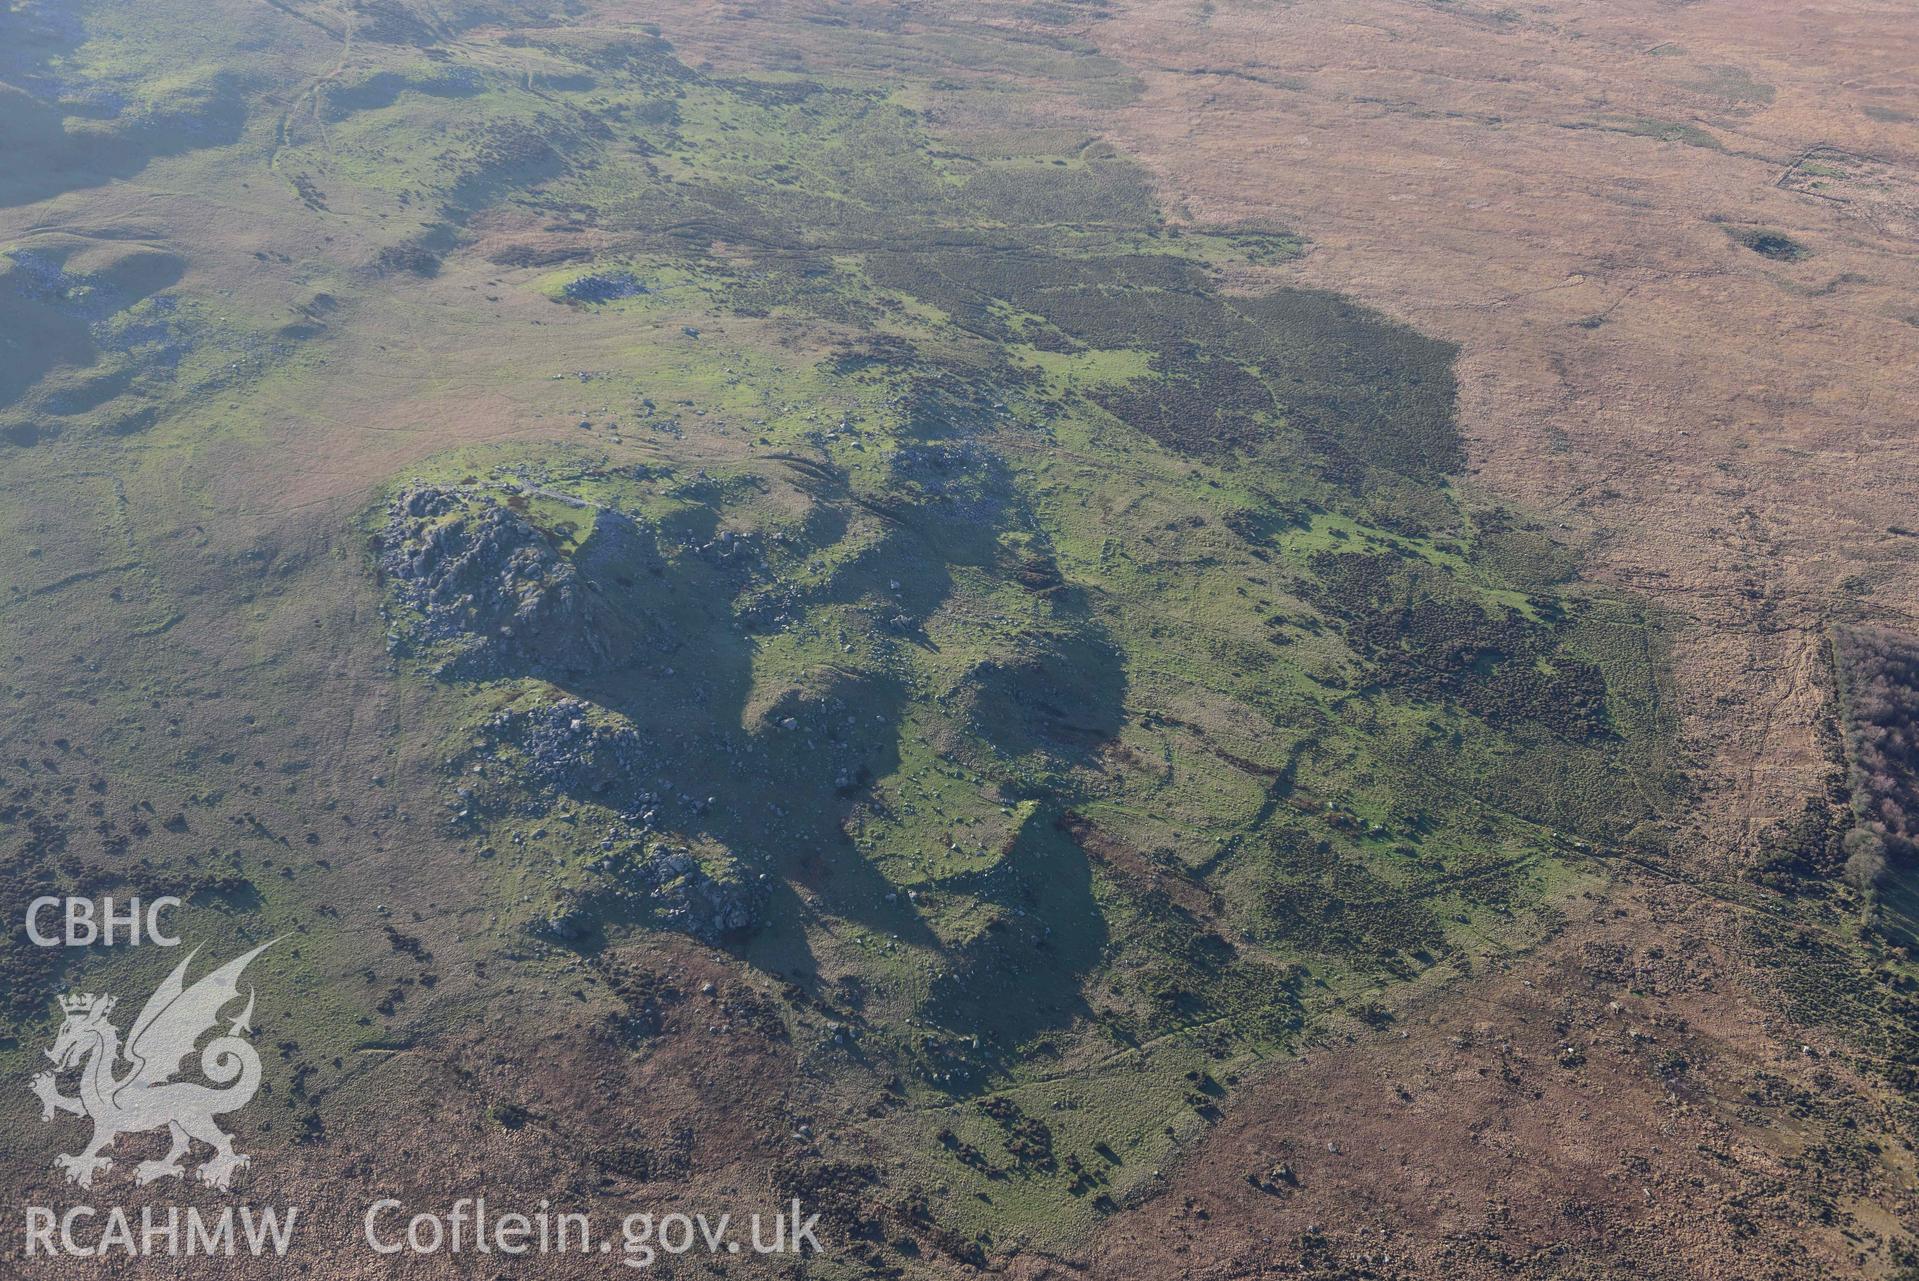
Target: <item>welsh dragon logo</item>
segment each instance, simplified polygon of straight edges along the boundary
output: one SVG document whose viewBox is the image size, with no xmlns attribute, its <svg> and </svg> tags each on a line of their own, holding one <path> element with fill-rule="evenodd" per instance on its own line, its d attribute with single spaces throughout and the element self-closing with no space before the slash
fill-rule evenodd
<svg viewBox="0 0 1919 1281">
<path fill-rule="evenodd" d="M 198 949 L 178 965 L 151 996 L 132 1025 L 123 1051 L 118 1031 L 108 1019 L 116 1003 L 111 996 L 72 993 L 59 999 L 65 1019 L 48 1056 L 56 1069 L 35 1076 L 31 1087 L 43 1104 L 43 1121 L 60 1112 L 89 1117 L 95 1125 L 92 1140 L 80 1153 L 55 1158 L 70 1182 L 89 1189 L 95 1174 L 111 1167 L 112 1159 L 104 1154 L 120 1135 L 167 1127 L 173 1146 L 163 1159 L 140 1162 L 135 1173 L 138 1184 L 185 1175 L 182 1161 L 196 1140 L 214 1149 L 212 1157 L 198 1168 L 197 1177 L 205 1184 L 227 1190 L 234 1172 L 250 1163 L 213 1119 L 247 1105 L 262 1080 L 259 1056 L 243 1036 L 250 1033 L 255 994 L 249 989 L 245 1010 L 200 1051 L 199 1069 L 214 1086 L 173 1079 L 202 1036 L 219 1024 L 221 1011 L 238 998 L 241 973 L 271 942 L 249 952 L 187 986 L 184 976 Z M 58 1093 L 58 1074 L 80 1067 L 78 1098 Z"/>
</svg>

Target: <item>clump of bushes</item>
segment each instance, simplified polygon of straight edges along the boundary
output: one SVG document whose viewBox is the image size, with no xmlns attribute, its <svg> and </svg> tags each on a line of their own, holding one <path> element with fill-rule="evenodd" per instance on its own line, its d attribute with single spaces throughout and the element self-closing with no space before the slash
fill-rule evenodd
<svg viewBox="0 0 1919 1281">
<path fill-rule="evenodd" d="M 1768 258 L 1780 261 L 1797 262 L 1811 255 L 1806 247 L 1788 236 L 1777 232 L 1758 230 L 1752 230 L 1739 236 L 1740 242 L 1753 251 Z"/>
<path fill-rule="evenodd" d="M 569 302 L 600 303 L 639 296 L 649 292 L 647 287 L 628 271 L 612 271 L 586 275 L 568 282 L 562 289 L 562 295 Z"/>
<path fill-rule="evenodd" d="M 1909 864 L 1919 857 L 1919 695 L 1919 640 L 1883 628 L 1862 627 L 1840 630 L 1834 637 L 1834 650 L 1842 685 L 1842 707 L 1851 773 L 1852 803 L 1857 824 L 1844 838 L 1846 878 L 1863 891 L 1873 889 L 1890 866 Z"/>
</svg>

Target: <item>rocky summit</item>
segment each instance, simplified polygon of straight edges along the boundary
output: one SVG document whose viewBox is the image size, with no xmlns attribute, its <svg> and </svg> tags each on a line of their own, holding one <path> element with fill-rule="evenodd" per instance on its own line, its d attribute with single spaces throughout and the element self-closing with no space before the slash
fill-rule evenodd
<svg viewBox="0 0 1919 1281">
<path fill-rule="evenodd" d="M 393 501 L 381 540 L 380 565 L 391 585 L 398 614 L 389 632 L 390 651 L 397 655 L 443 654 L 432 670 L 443 679 L 480 679 L 515 673 L 585 674 L 614 660 L 604 614 L 576 568 L 555 547 L 551 538 L 491 494 L 474 498 L 453 490 L 422 487 L 403 490 Z"/>
</svg>

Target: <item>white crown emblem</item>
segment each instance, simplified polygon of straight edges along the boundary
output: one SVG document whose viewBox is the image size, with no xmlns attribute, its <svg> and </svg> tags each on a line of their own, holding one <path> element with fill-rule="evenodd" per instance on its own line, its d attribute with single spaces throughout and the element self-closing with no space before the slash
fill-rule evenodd
<svg viewBox="0 0 1919 1281">
<path fill-rule="evenodd" d="M 60 1005 L 64 1013 L 71 1016 L 88 1014 L 96 1011 L 103 1016 L 111 1011 L 115 1003 L 114 997 L 87 993 L 63 995 L 60 999 Z"/>
</svg>

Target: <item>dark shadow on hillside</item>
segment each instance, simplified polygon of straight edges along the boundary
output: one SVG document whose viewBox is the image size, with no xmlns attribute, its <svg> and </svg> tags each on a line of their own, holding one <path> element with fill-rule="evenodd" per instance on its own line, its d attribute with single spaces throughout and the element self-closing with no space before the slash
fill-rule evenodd
<svg viewBox="0 0 1919 1281">
<path fill-rule="evenodd" d="M 186 264 L 176 255 L 136 246 L 118 254 L 107 265 L 82 273 L 67 271 L 67 265 L 82 243 L 67 238 L 45 237 L 0 259 L 0 331 L 11 341 L 0 359 L 0 409 L 17 403 L 48 375 L 60 369 L 90 370 L 106 355 L 94 327 L 180 280 Z M 81 413 L 117 395 L 135 375 L 130 367 L 110 368 L 61 391 L 45 409 L 54 414 Z"/>
<path fill-rule="evenodd" d="M 162 107 L 134 118 L 123 110 L 110 114 L 101 106 L 78 115 L 29 91 L 0 83 L 0 152 L 8 161 L 0 170 L 0 208 L 32 203 L 67 192 L 134 177 L 155 159 L 204 148 L 231 145 L 241 137 L 248 114 L 246 85 L 239 77 L 225 73 L 200 86 L 180 91 Z M 0 10 L 0 49 L 22 38 L 21 26 L 34 11 Z M 75 38 L 53 52 L 66 57 L 80 41 Z"/>
<path fill-rule="evenodd" d="M 1020 1059 L 1016 1052 L 1044 1033 L 1092 1016 L 1080 989 L 1108 947 L 1108 928 L 1093 896 L 1090 866 L 1084 853 L 1053 822 L 1031 821 L 1005 860 L 1010 878 L 975 878 L 953 883 L 952 888 L 975 890 L 1000 909 L 977 939 L 953 952 L 951 971 L 935 983 L 922 1011 L 937 1026 L 980 1037 L 983 1060 L 996 1072 L 1009 1071 Z"/>
</svg>

